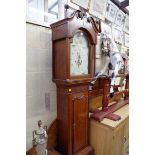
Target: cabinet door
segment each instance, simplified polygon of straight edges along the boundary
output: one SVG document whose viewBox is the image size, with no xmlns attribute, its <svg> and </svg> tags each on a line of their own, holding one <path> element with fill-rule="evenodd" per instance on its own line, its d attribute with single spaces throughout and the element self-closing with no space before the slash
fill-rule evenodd
<svg viewBox="0 0 155 155">
<path fill-rule="evenodd" d="M 123 147 L 123 155 L 128 155 L 129 153 L 129 117 L 126 122 L 124 127 L 124 131 L 123 144 L 124 144 Z"/>
<path fill-rule="evenodd" d="M 124 142 L 126 142 L 129 138 L 129 117 L 126 121 L 124 128 Z"/>
<path fill-rule="evenodd" d="M 113 143 L 114 141 L 113 150 L 113 155 L 123 155 L 123 147 L 124 143 L 123 145 L 124 135 L 124 125 L 122 125 L 116 129 L 114 133 L 114 139 Z"/>
<path fill-rule="evenodd" d="M 85 146 L 87 145 L 87 137 L 88 121 L 88 93 L 79 93 L 75 95 L 73 95 L 72 104 L 73 102 L 73 152 L 75 153 L 77 152 Z"/>
<path fill-rule="evenodd" d="M 123 146 L 123 155 L 129 155 L 129 139 L 127 140 L 126 141 Z"/>
<path fill-rule="evenodd" d="M 114 134 L 114 150 L 113 155 L 127 155 L 129 146 L 129 122 L 127 118 L 124 123 L 119 126 L 119 127 L 115 129 Z"/>
</svg>

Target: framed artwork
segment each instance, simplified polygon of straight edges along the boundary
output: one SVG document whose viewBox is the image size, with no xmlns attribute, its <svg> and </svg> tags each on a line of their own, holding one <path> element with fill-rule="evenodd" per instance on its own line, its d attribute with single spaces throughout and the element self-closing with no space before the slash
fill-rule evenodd
<svg viewBox="0 0 155 155">
<path fill-rule="evenodd" d="M 126 33 L 124 33 L 124 45 L 125 47 L 129 47 L 129 35 Z"/>
<path fill-rule="evenodd" d="M 118 7 L 109 0 L 107 4 L 106 11 L 106 19 L 113 23 L 115 22 L 116 15 L 118 10 Z"/>
<path fill-rule="evenodd" d="M 111 26 L 105 23 L 106 22 L 101 22 L 101 26 L 102 32 L 100 33 L 106 34 L 106 35 L 110 37 L 108 38 L 112 38 L 112 33 Z"/>
<path fill-rule="evenodd" d="M 126 17 L 123 30 L 125 31 L 123 32 L 129 33 L 129 17 L 126 13 Z"/>
<path fill-rule="evenodd" d="M 118 51 L 121 52 L 121 45 L 122 44 L 116 43 Z"/>
<path fill-rule="evenodd" d="M 119 11 L 117 11 L 115 22 L 116 25 L 120 26 L 124 25 L 126 16 L 120 9 Z"/>
<path fill-rule="evenodd" d="M 122 44 L 123 36 L 122 31 L 121 30 L 116 28 L 116 27 L 113 26 L 112 28 L 114 41 L 120 44 Z"/>
<path fill-rule="evenodd" d="M 102 19 L 104 22 L 105 18 L 106 8 L 107 4 L 107 0 L 91 0 L 90 3 L 89 9 L 89 13 L 98 18 Z"/>
<path fill-rule="evenodd" d="M 99 34 L 97 37 L 96 51 L 96 59 L 100 59 L 101 57 L 101 47 L 100 49 L 101 45 L 101 36 Z"/>
<path fill-rule="evenodd" d="M 87 10 L 88 10 L 89 6 L 89 1 L 91 0 L 70 0 L 71 2 Z"/>
</svg>

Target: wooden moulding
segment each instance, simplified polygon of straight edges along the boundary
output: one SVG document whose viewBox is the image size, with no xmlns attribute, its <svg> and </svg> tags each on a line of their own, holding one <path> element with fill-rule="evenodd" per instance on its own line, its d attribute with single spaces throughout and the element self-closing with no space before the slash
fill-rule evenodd
<svg viewBox="0 0 155 155">
<path fill-rule="evenodd" d="M 72 31 L 76 29 L 76 30 L 81 28 L 83 27 L 87 30 L 91 32 L 91 36 L 93 37 L 92 39 L 95 44 L 97 43 L 97 41 L 96 34 L 101 32 L 101 22 L 99 21 L 95 21 L 92 17 L 88 17 L 87 20 L 87 21 L 84 25 L 83 22 L 82 18 L 79 17 L 79 15 L 81 12 L 80 10 L 76 10 L 72 15 L 72 16 L 59 21 L 50 25 L 51 28 L 55 30 L 52 34 L 52 39 L 55 40 L 64 38 L 73 36 Z M 69 29 L 68 30 L 68 25 L 71 28 Z"/>
</svg>

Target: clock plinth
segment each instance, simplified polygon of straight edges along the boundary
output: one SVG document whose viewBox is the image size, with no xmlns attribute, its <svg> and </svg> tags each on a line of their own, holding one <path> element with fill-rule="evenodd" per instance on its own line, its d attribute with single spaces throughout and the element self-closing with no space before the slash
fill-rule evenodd
<svg viewBox="0 0 155 155">
<path fill-rule="evenodd" d="M 58 136 L 58 150 L 64 155 L 93 155 L 93 149 L 89 146 L 88 135 L 88 121 L 89 117 L 88 112 L 88 91 L 89 85 L 95 73 L 95 51 L 97 39 L 97 33 L 100 29 L 100 24 L 95 22 L 91 17 L 84 25 L 83 23 L 83 19 L 80 18 L 80 10 L 76 10 L 72 17 L 64 19 L 53 24 L 51 24 L 52 32 L 52 46 L 53 76 L 53 80 L 56 84 L 57 88 L 57 104 Z"/>
<path fill-rule="evenodd" d="M 88 86 L 88 82 L 83 82 L 76 84 L 71 84 L 65 85 L 61 84 L 57 84 L 57 111 L 58 127 L 57 125 L 58 133 L 58 150 L 64 155 L 73 155 L 83 150 L 83 148 L 87 147 L 89 146 L 88 137 Z"/>
</svg>

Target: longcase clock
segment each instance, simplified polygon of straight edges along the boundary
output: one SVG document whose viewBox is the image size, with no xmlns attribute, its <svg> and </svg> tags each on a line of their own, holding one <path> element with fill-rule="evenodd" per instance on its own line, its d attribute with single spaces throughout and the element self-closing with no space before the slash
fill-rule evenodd
<svg viewBox="0 0 155 155">
<path fill-rule="evenodd" d="M 93 150 L 91 146 L 89 146 L 88 139 L 88 87 L 94 75 L 95 71 L 95 48 L 97 40 L 97 34 L 100 30 L 100 23 L 95 22 L 92 17 L 86 18 L 82 18 L 81 13 L 78 9 L 72 16 L 72 17 L 64 19 L 53 24 L 51 24 L 52 32 L 52 50 L 53 72 L 53 80 L 56 84 L 57 88 L 57 113 L 58 127 L 57 125 L 58 133 L 58 150 L 64 155 L 82 155 L 93 154 Z"/>
</svg>

